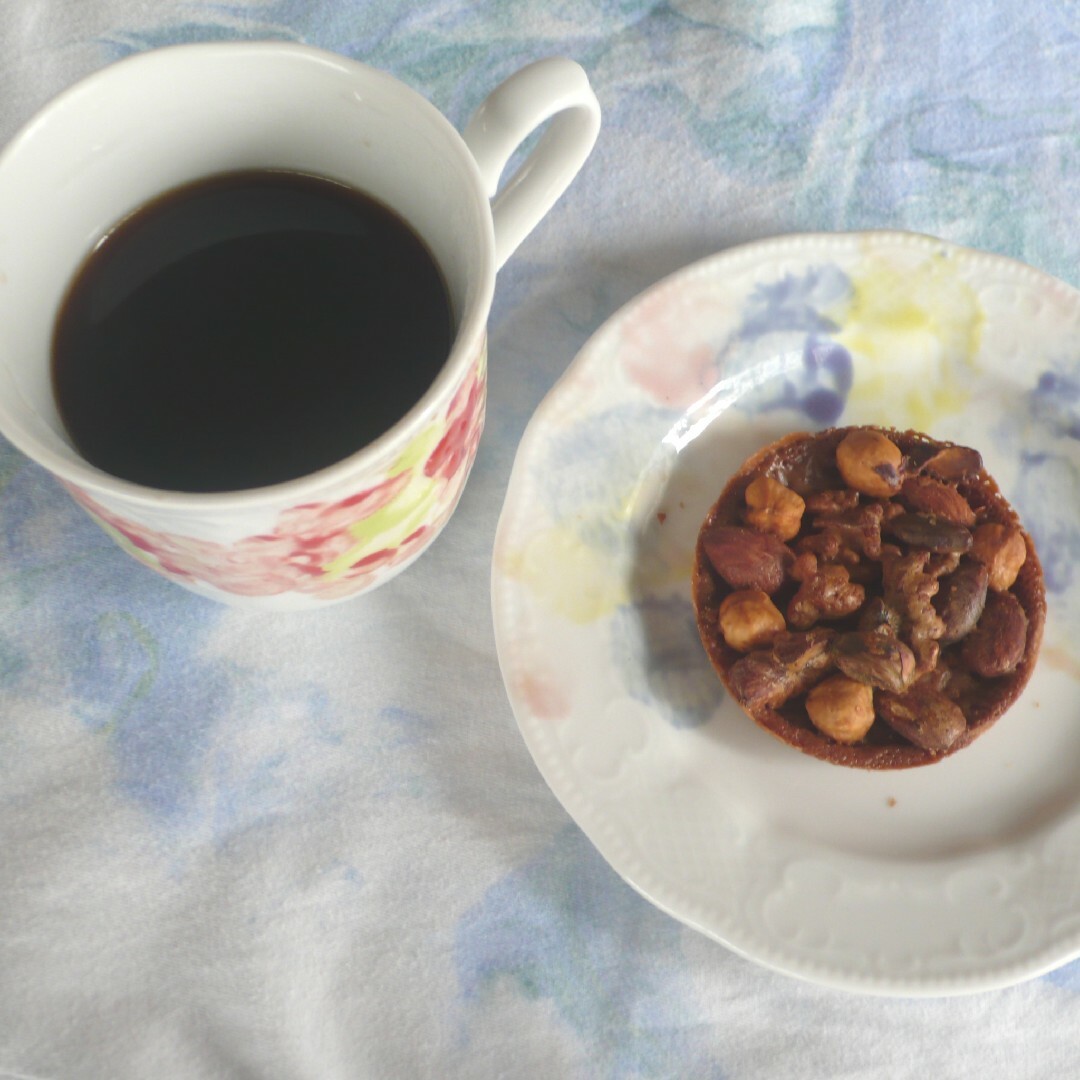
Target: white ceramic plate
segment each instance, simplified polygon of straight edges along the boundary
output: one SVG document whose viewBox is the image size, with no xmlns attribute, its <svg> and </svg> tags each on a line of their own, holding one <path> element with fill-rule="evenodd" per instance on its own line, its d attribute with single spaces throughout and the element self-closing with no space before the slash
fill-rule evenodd
<svg viewBox="0 0 1080 1080">
<path fill-rule="evenodd" d="M 631 302 L 598 331 L 536 413 L 521 444 L 499 526 L 493 568 L 493 604 L 500 664 L 522 735 L 553 792 L 617 872 L 660 908 L 749 958 L 822 984 L 887 995 L 954 994 L 1009 985 L 1080 955 L 1080 580 L 1080 292 L 1018 263 L 910 234 L 870 233 L 785 237 L 728 251 L 679 272 Z M 804 756 L 761 731 L 726 698 L 697 638 L 687 578 L 697 527 L 729 476 L 748 453 L 791 430 L 868 422 L 916 428 L 977 447 L 1034 537 L 1046 570 L 1049 612 L 1041 660 L 1024 696 L 992 730 L 956 756 L 922 769 L 885 773 L 848 770 Z"/>
</svg>

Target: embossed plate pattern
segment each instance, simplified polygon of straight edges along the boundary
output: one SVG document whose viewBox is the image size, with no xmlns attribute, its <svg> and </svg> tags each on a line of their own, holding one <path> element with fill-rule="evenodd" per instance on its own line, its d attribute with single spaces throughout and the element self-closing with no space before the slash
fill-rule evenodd
<svg viewBox="0 0 1080 1080">
<path fill-rule="evenodd" d="M 493 607 L 500 664 L 520 730 L 550 788 L 616 871 L 661 909 L 761 964 L 823 984 L 882 995 L 956 994 L 1009 985 L 1080 956 L 1080 661 L 1071 646 L 1080 636 L 1080 292 L 1021 264 L 909 233 L 790 236 L 735 249 L 688 267 L 632 301 L 597 332 L 539 408 L 521 443 L 500 522 L 493 565 Z M 915 428 L 976 446 L 1033 535 L 1046 571 L 1049 613 L 1041 660 L 1024 696 L 988 734 L 954 757 L 920 770 L 861 773 L 804 757 L 761 731 L 725 697 L 696 636 L 687 579 L 699 522 L 729 476 L 748 453 L 789 431 L 868 422 Z"/>
</svg>

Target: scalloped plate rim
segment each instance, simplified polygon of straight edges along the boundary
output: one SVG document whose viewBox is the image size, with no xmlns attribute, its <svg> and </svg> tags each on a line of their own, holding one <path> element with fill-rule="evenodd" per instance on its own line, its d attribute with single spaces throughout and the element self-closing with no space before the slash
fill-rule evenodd
<svg viewBox="0 0 1080 1080">
<path fill-rule="evenodd" d="M 831 989 L 888 997 L 947 997 L 1005 988 L 1048 973 L 1080 956 L 1080 925 L 1064 941 L 1052 942 L 1018 960 L 956 975 L 903 977 L 803 961 L 782 949 L 772 953 L 734 935 L 722 933 L 689 911 L 682 897 L 665 895 L 664 889 L 642 885 L 640 868 L 629 867 L 614 825 L 589 807 L 588 793 L 560 779 L 557 761 L 544 746 L 543 725 L 515 685 L 510 667 L 508 637 L 514 604 L 504 586 L 498 558 L 507 541 L 510 509 L 530 452 L 543 435 L 543 424 L 579 371 L 587 367 L 602 341 L 646 300 L 706 272 L 716 274 L 751 257 L 821 246 L 840 253 L 860 246 L 899 245 L 951 254 L 1007 268 L 1009 272 L 1066 292 L 1080 304 L 1080 290 L 1059 278 L 1012 257 L 986 251 L 914 231 L 875 229 L 854 231 L 790 233 L 735 245 L 694 261 L 661 278 L 618 307 L 594 331 L 533 412 L 517 449 L 496 531 L 490 581 L 496 650 L 506 691 L 518 728 L 541 776 L 565 810 L 619 877 L 659 910 L 742 957 L 773 971 Z"/>
</svg>

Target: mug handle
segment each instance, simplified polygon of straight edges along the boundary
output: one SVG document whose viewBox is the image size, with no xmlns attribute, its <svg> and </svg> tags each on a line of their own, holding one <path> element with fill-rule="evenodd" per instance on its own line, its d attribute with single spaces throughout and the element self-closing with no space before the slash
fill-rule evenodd
<svg viewBox="0 0 1080 1080">
<path fill-rule="evenodd" d="M 492 203 L 497 270 L 503 264 L 559 198 L 581 168 L 595 143 L 600 125 L 600 108 L 583 69 L 576 62 L 563 58 L 548 58 L 531 63 L 498 85 L 481 104 L 463 131 L 463 138 L 478 165 L 485 190 Z M 499 191 L 499 179 L 512 154 L 535 128 L 551 117 L 553 121 L 530 153 Z"/>
</svg>

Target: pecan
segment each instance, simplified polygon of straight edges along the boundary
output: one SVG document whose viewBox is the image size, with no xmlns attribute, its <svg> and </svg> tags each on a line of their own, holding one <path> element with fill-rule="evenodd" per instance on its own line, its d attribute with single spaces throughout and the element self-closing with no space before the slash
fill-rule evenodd
<svg viewBox="0 0 1080 1080">
<path fill-rule="evenodd" d="M 882 562 L 884 603 L 899 616 L 902 628 L 918 660 L 918 670 L 920 674 L 931 669 L 936 663 L 940 651 L 937 641 L 944 632 L 945 627 L 932 602 L 939 589 L 938 577 L 926 571 L 931 554 L 925 550 L 917 550 L 901 555 L 886 554 Z"/>
<path fill-rule="evenodd" d="M 841 511 L 854 509 L 859 503 L 859 492 L 849 488 L 823 491 L 808 494 L 805 499 L 806 510 L 812 513 L 836 513 Z"/>
<path fill-rule="evenodd" d="M 930 577 L 941 578 L 952 573 L 960 566 L 961 554 L 957 552 L 932 553 L 926 565 L 926 572 Z"/>
<path fill-rule="evenodd" d="M 795 558 L 789 547 L 772 534 L 737 526 L 715 525 L 703 536 L 702 541 L 705 553 L 716 572 L 734 589 L 758 589 L 770 595 L 776 591 L 783 582 L 786 569 Z"/>
<path fill-rule="evenodd" d="M 986 602 L 989 574 L 986 567 L 974 559 L 964 558 L 956 571 L 943 578 L 935 606 L 942 618 L 945 628 L 940 640 L 944 644 L 952 644 L 962 639 L 973 629 L 982 613 Z"/>
<path fill-rule="evenodd" d="M 820 619 L 835 619 L 854 613 L 865 601 L 865 590 L 863 586 L 851 582 L 848 570 L 840 565 L 826 564 L 819 566 L 818 573 L 803 582 L 789 604 L 787 610 L 788 624 L 797 629 L 807 629 Z"/>
<path fill-rule="evenodd" d="M 972 544 L 972 535 L 969 529 L 962 526 L 935 516 L 916 513 L 903 513 L 892 518 L 887 526 L 890 533 L 906 544 L 933 552 L 964 552 L 970 549 Z"/>
<path fill-rule="evenodd" d="M 913 652 L 889 630 L 847 632 L 834 638 L 829 648 L 838 669 L 851 679 L 885 690 L 901 693 L 911 685 L 916 673 L 916 662 Z"/>
<path fill-rule="evenodd" d="M 812 527 L 836 534 L 842 547 L 869 558 L 879 558 L 881 550 L 881 527 L 885 510 L 880 502 L 872 502 L 854 509 L 827 514 L 820 514 L 813 519 Z"/>
<path fill-rule="evenodd" d="M 916 550 L 907 554 L 895 555 L 889 554 L 883 560 L 883 587 L 885 604 L 899 615 L 905 626 L 920 626 L 926 628 L 927 636 L 938 639 L 944 631 L 944 624 L 933 607 L 932 600 L 939 590 L 939 582 L 935 576 L 925 571 L 931 554 L 924 550 Z"/>
<path fill-rule="evenodd" d="M 941 753 L 949 749 L 967 728 L 963 711 L 944 694 L 927 685 L 920 684 L 901 694 L 884 691 L 875 695 L 876 714 L 906 740 L 932 753 Z"/>
<path fill-rule="evenodd" d="M 729 677 L 731 688 L 737 699 L 746 707 L 752 709 L 762 706 L 778 707 L 794 695 L 803 693 L 815 684 L 832 663 L 827 647 L 832 631 L 818 629 L 807 633 L 781 633 L 774 639 L 771 649 L 753 652 L 737 661 L 730 670 Z"/>
<path fill-rule="evenodd" d="M 911 510 L 932 515 L 943 520 L 967 527 L 973 526 L 976 521 L 976 516 L 970 505 L 955 487 L 944 483 L 929 476 L 919 475 L 906 478 L 901 489 L 901 497 Z"/>
<path fill-rule="evenodd" d="M 796 550 L 800 555 L 809 553 L 813 555 L 821 562 L 844 562 L 850 564 L 858 561 L 858 554 L 845 547 L 839 531 L 826 527 L 823 531 L 810 534 L 799 539 L 796 543 Z"/>
<path fill-rule="evenodd" d="M 960 653 L 971 670 L 984 677 L 995 677 L 1012 672 L 1023 658 L 1026 644 L 1028 621 L 1022 606 L 1012 593 L 990 591 L 987 596 L 984 610 L 973 630 L 965 637 Z"/>
</svg>

